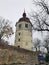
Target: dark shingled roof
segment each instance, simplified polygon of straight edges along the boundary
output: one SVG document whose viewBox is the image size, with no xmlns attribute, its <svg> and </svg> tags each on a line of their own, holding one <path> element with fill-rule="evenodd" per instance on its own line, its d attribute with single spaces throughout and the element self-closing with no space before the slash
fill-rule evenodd
<svg viewBox="0 0 49 65">
<path fill-rule="evenodd" d="M 24 11 L 23 16 L 23 17 L 19 19 L 19 20 L 16 24 L 23 21 L 24 22 L 29 22 L 32 26 L 32 24 L 29 19 L 30 18 L 26 17 L 26 13 Z"/>
<path fill-rule="evenodd" d="M 24 11 L 23 16 L 23 17 L 19 19 L 19 21 L 23 21 L 30 22 L 29 18 L 26 17 L 26 13 Z"/>
</svg>

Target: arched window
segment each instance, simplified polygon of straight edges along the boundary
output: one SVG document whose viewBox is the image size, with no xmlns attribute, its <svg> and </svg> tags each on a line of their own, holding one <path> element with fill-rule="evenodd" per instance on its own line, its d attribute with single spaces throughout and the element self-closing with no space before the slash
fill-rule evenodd
<svg viewBox="0 0 49 65">
<path fill-rule="evenodd" d="M 20 42 L 20 39 L 17 40 Z"/>
<path fill-rule="evenodd" d="M 19 30 L 21 28 L 21 24 L 19 24 Z"/>
<path fill-rule="evenodd" d="M 25 24 L 25 27 L 28 28 L 28 24 Z"/>
</svg>

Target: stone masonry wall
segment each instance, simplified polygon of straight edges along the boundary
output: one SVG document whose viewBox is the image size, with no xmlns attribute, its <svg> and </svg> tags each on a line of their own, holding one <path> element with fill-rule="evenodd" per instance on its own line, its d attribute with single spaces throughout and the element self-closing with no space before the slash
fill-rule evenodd
<svg viewBox="0 0 49 65">
<path fill-rule="evenodd" d="M 32 51 L 24 50 L 26 49 L 16 48 L 5 48 L 7 49 L 3 48 L 5 49 L 0 49 L 0 64 L 5 64 L 18 63 L 30 63 L 31 64 L 38 63 L 37 57 L 38 53 Z"/>
</svg>

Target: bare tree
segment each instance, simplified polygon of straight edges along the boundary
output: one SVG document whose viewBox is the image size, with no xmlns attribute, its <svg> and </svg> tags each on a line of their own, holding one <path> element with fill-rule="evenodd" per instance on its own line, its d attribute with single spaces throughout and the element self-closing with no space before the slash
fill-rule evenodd
<svg viewBox="0 0 49 65">
<path fill-rule="evenodd" d="M 40 50 L 40 46 L 41 40 L 37 38 L 35 39 L 34 40 L 34 46 L 36 49 L 37 52 L 37 49 Z"/>
<path fill-rule="evenodd" d="M 45 45 L 44 46 L 47 50 L 49 53 L 49 33 L 48 33 L 45 38 L 44 41 Z"/>
<path fill-rule="evenodd" d="M 33 29 L 39 31 L 49 31 L 49 8 L 48 1 L 44 0 L 33 0 L 33 4 L 37 7 L 39 7 L 37 9 L 39 10 L 34 12 L 31 14 L 31 20 L 32 18 L 34 22 L 33 25 Z"/>
<path fill-rule="evenodd" d="M 0 43 L 2 41 L 3 37 L 7 37 L 7 38 L 11 36 L 13 34 L 13 30 L 11 26 L 10 25 L 9 20 L 6 20 L 1 17 L 0 18 Z"/>
</svg>

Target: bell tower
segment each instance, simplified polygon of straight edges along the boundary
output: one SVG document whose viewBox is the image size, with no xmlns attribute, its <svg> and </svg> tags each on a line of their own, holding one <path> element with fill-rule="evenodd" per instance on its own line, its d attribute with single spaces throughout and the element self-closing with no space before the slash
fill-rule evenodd
<svg viewBox="0 0 49 65">
<path fill-rule="evenodd" d="M 22 17 L 23 18 L 20 18 L 16 24 L 16 28 L 15 37 L 15 46 L 18 47 L 28 50 L 34 51 L 33 50 L 33 46 L 32 33 L 32 24 L 29 19 L 26 15 L 25 10 Z"/>
</svg>

